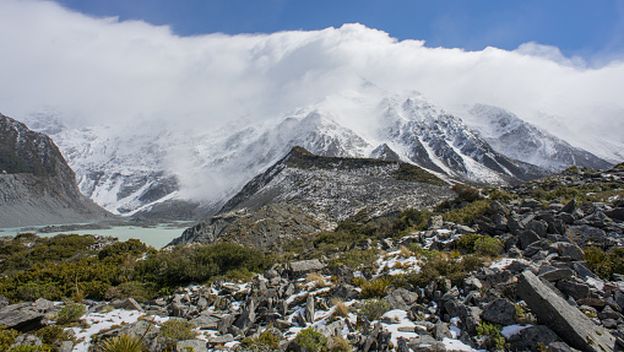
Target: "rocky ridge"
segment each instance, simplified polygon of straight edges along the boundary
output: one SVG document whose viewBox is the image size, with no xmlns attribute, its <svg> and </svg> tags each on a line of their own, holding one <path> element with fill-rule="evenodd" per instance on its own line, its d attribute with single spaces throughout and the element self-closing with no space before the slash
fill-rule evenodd
<svg viewBox="0 0 624 352">
<path fill-rule="evenodd" d="M 323 229 L 331 229 L 339 221 L 360 212 L 382 214 L 410 207 L 430 207 L 453 195 L 448 184 L 417 166 L 401 162 L 373 159 L 329 157 L 315 155 L 300 147 L 294 147 L 285 157 L 246 184 L 239 193 L 226 202 L 218 214 L 185 231 L 181 237 L 173 241 L 172 244 L 200 242 L 204 243 L 224 240 L 264 247 L 278 245 L 294 238 L 315 233 Z"/>
<path fill-rule="evenodd" d="M 101 219 L 110 215 L 94 203 L 82 195 L 76 186 L 74 173 L 65 161 L 59 150 L 50 138 L 43 134 L 29 130 L 25 125 L 6 116 L 0 114 L 0 133 L 3 137 L 0 141 L 0 227 L 13 227 L 29 225 L 68 222 L 81 222 Z"/>
</svg>

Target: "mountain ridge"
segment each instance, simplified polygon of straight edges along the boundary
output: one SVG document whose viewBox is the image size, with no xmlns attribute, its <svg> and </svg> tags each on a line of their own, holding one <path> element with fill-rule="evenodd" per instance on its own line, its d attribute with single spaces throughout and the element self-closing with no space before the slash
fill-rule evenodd
<svg viewBox="0 0 624 352">
<path fill-rule="evenodd" d="M 0 114 L 0 133 L 3 137 L 0 141 L 0 227 L 10 227 L 57 223 L 80 222 L 103 219 L 111 215 L 81 194 L 75 183 L 75 175 L 52 140 L 44 134 L 32 131 L 22 123 Z"/>
<path fill-rule="evenodd" d="M 294 235 L 303 235 L 333 228 L 337 222 L 362 211 L 377 215 L 412 207 L 430 207 L 452 196 L 450 185 L 419 167 L 406 163 L 363 158 L 330 157 L 315 155 L 300 146 L 294 146 L 289 153 L 265 171 L 251 180 L 235 195 L 227 201 L 219 213 L 186 230 L 182 236 L 171 243 L 213 242 L 226 238 L 248 244 L 259 245 L 258 239 L 272 239 L 271 245 L 278 245 Z M 244 229 L 252 228 L 259 223 L 268 224 L 263 233 L 248 232 Z M 281 225 L 267 214 L 280 214 L 279 219 L 288 220 L 287 226 Z"/>
</svg>

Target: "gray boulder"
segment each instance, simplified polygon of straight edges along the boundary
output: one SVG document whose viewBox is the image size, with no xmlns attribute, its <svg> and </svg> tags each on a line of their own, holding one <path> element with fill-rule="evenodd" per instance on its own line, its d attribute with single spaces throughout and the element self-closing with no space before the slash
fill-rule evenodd
<svg viewBox="0 0 624 352">
<path fill-rule="evenodd" d="M 497 324 L 506 325 L 510 325 L 515 323 L 515 308 L 514 304 L 507 300 L 503 298 L 499 298 L 490 303 L 484 308 L 481 318 L 486 321 Z"/>
<path fill-rule="evenodd" d="M 318 259 L 314 259 L 310 260 L 305 260 L 292 262 L 288 263 L 290 268 L 293 273 L 298 274 L 321 270 L 325 268 L 325 264 L 321 263 Z"/>
<path fill-rule="evenodd" d="M 517 291 L 519 295 L 525 302 L 541 323 L 545 324 L 554 331 L 566 342 L 571 346 L 584 351 L 590 351 L 601 352 L 615 350 L 616 339 L 604 328 L 595 324 L 579 310 L 566 302 L 536 276 L 528 270 L 521 273 Z"/>
<path fill-rule="evenodd" d="M 403 288 L 398 288 L 389 293 L 385 298 L 390 304 L 393 309 L 409 310 L 412 305 L 416 303 L 419 297 L 417 293 L 415 293 Z"/>
<path fill-rule="evenodd" d="M 195 339 L 191 340 L 187 340 L 179 341 L 176 344 L 176 352 L 185 352 L 189 351 L 198 352 L 206 352 L 208 351 L 206 342 L 201 340 Z"/>
<path fill-rule="evenodd" d="M 44 317 L 44 313 L 35 308 L 32 303 L 22 303 L 5 306 L 6 307 L 0 309 L 0 326 L 4 326 L 5 328 L 14 329 L 22 332 L 26 332 L 40 328 L 42 325 L 42 320 Z"/>
<path fill-rule="evenodd" d="M 545 346 L 560 341 L 559 337 L 549 328 L 543 325 L 535 325 L 522 330 L 516 334 L 511 336 L 508 341 L 510 345 L 510 350 L 515 351 L 539 351 L 538 346 Z"/>
</svg>

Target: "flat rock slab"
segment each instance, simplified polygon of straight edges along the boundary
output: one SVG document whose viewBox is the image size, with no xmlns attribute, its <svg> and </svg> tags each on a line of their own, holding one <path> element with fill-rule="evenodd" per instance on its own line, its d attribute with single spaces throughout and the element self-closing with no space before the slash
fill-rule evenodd
<svg viewBox="0 0 624 352">
<path fill-rule="evenodd" d="M 9 305 L 0 310 L 0 326 L 5 326 L 3 327 L 14 329 L 25 332 L 41 327 L 41 321 L 44 316 L 44 314 L 35 309 L 31 303 L 21 303 L 17 304 Z"/>
<path fill-rule="evenodd" d="M 289 265 L 291 270 L 296 273 L 301 273 L 322 270 L 326 266 L 317 259 L 313 259 L 311 260 L 305 260 L 292 262 L 291 261 Z"/>
<path fill-rule="evenodd" d="M 533 313 L 537 316 L 539 321 L 546 325 L 554 331 L 571 346 L 584 351 L 606 352 L 615 350 L 616 340 L 606 329 L 594 323 L 579 310 L 569 304 L 546 285 L 530 271 L 524 271 L 520 276 L 520 281 L 518 287 L 518 294 L 527 304 Z"/>
</svg>

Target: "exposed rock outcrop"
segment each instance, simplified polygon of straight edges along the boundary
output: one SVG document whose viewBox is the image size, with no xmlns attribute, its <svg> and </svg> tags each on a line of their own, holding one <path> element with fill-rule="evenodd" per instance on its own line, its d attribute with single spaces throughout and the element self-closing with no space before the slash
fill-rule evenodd
<svg viewBox="0 0 624 352">
<path fill-rule="evenodd" d="M 31 131 L 25 125 L 10 118 L 0 114 L 0 191 L 0 227 L 12 227 L 41 224 L 82 222 L 101 219 L 110 215 L 107 212 L 82 195 L 76 186 L 74 173 L 68 165 L 52 140 L 44 134 Z"/>
</svg>

